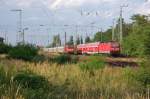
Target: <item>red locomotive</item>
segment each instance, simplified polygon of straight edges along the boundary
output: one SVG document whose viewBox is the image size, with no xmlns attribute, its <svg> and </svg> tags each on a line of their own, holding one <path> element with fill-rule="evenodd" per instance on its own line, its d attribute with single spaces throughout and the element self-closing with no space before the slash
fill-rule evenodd
<svg viewBox="0 0 150 99">
<path fill-rule="evenodd" d="M 101 54 L 99 53 L 103 54 L 101 53 L 110 54 L 119 54 L 120 52 L 120 44 L 117 42 L 96 42 L 94 43 L 80 44 L 76 46 L 72 46 L 66 45 L 64 48 L 64 52 L 66 53 L 70 53 L 74 54 L 72 53 L 81 54 Z"/>
</svg>

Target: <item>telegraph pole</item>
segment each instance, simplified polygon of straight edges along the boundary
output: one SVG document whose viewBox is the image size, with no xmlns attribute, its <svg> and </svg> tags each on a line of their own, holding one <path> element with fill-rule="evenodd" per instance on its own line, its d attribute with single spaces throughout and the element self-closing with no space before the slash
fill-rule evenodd
<svg viewBox="0 0 150 99">
<path fill-rule="evenodd" d="M 66 45 L 67 39 L 67 35 L 65 31 L 65 47 Z"/>
<path fill-rule="evenodd" d="M 120 44 L 122 44 L 123 36 L 123 29 L 122 22 L 123 24 L 122 19 L 123 8 L 128 7 L 128 5 L 123 5 L 121 6 L 120 7 Z"/>
<path fill-rule="evenodd" d="M 67 33 L 65 29 L 64 28 L 65 33 L 64 37 L 65 35 L 65 45 L 64 43 L 65 47 L 67 43 Z M 70 25 L 64 25 L 64 27 L 68 27 Z"/>
<path fill-rule="evenodd" d="M 24 28 L 23 31 L 22 35 L 23 35 L 22 43 L 25 44 L 25 30 L 28 30 L 28 28 Z"/>
<path fill-rule="evenodd" d="M 93 35 L 94 27 L 95 22 L 92 22 L 91 25 L 91 37 Z"/>
<path fill-rule="evenodd" d="M 101 43 L 103 40 L 103 36 L 102 38 L 103 34 L 102 35 L 103 32 L 101 27 L 101 33 L 100 31 L 101 35 Z"/>
<path fill-rule="evenodd" d="M 8 44 L 8 42 L 7 31 L 5 29 L 5 43 Z"/>
<path fill-rule="evenodd" d="M 115 19 L 113 19 L 113 23 L 112 30 L 112 41 L 115 41 Z"/>
<path fill-rule="evenodd" d="M 76 39 L 75 43 L 77 46 L 76 42 L 78 38 L 78 25 L 74 26 L 76 27 Z"/>
</svg>

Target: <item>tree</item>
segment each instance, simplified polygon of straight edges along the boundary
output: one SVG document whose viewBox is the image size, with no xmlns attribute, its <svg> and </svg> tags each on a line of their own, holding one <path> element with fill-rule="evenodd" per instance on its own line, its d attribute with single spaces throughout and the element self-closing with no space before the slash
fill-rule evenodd
<svg viewBox="0 0 150 99">
<path fill-rule="evenodd" d="M 80 42 L 82 45 L 83 43 L 83 39 L 81 35 Z"/>
<path fill-rule="evenodd" d="M 148 20 L 148 16 L 144 15 L 143 15 L 138 14 L 134 15 L 130 18 L 134 21 L 132 22 L 138 25 L 143 25 L 141 26 L 145 25 L 144 26 L 148 24 L 149 23 Z"/>
<path fill-rule="evenodd" d="M 94 40 L 92 40 L 97 42 L 100 41 L 104 41 L 102 42 L 107 41 L 111 41 L 112 35 L 112 29 L 108 29 L 107 31 L 103 32 L 97 32 L 94 37 Z"/>
<path fill-rule="evenodd" d="M 58 35 L 54 35 L 53 37 L 53 41 L 51 45 L 53 46 L 51 47 L 61 46 L 61 41 L 59 33 Z"/>
<path fill-rule="evenodd" d="M 67 44 L 70 45 L 74 45 L 74 40 L 73 36 L 70 36 L 70 38 Z"/>
<path fill-rule="evenodd" d="M 144 43 L 145 48 L 144 52 L 146 52 L 144 54 L 150 58 L 150 24 L 147 26 L 146 26 L 143 32 L 143 33 L 147 34 L 146 35 L 144 39 L 145 42 Z"/>
<path fill-rule="evenodd" d="M 88 35 L 85 39 L 85 43 L 90 43 L 91 41 L 90 37 Z"/>
<path fill-rule="evenodd" d="M 77 45 L 80 44 L 80 37 L 78 36 L 76 40 L 76 43 Z"/>
<path fill-rule="evenodd" d="M 94 36 L 94 41 L 101 41 L 101 32 L 97 32 Z"/>
<path fill-rule="evenodd" d="M 146 16 L 142 15 L 133 15 L 131 19 L 133 20 L 132 25 L 131 24 L 132 32 L 131 30 L 128 36 L 127 34 L 127 38 L 126 36 L 123 43 L 123 52 L 128 55 L 135 56 L 146 56 L 150 55 L 150 45 L 149 47 L 150 41 L 150 23 L 147 18 Z"/>
</svg>

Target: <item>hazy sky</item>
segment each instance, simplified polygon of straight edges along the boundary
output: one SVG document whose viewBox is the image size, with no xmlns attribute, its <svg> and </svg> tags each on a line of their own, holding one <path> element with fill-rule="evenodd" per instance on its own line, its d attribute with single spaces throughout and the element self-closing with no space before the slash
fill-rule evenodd
<svg viewBox="0 0 150 99">
<path fill-rule="evenodd" d="M 112 22 L 113 18 L 117 19 L 119 16 L 120 6 L 124 4 L 129 6 L 126 8 L 124 8 L 123 13 L 123 18 L 124 16 L 126 22 L 131 22 L 130 17 L 134 14 L 138 13 L 145 14 L 150 14 L 150 0 L 0 0 L 0 36 L 5 37 L 5 32 L 8 39 L 8 41 L 14 44 L 16 42 L 19 20 L 19 15 L 17 12 L 13 12 L 10 10 L 15 9 L 22 9 L 23 11 L 23 28 L 24 28 L 28 27 L 29 29 L 25 31 L 25 40 L 31 43 L 35 43 L 41 45 L 47 45 L 49 41 L 50 43 L 52 40 L 52 36 L 59 33 L 61 36 L 63 42 L 64 40 L 64 32 L 66 31 L 69 38 L 69 35 L 73 35 L 75 36 L 77 30 L 79 35 L 85 36 L 86 35 L 92 36 L 92 34 L 102 28 L 105 30 L 111 26 L 112 26 Z M 92 28 L 92 24 L 93 22 L 93 26 L 97 26 Z M 78 25 L 78 27 L 75 26 Z"/>
</svg>

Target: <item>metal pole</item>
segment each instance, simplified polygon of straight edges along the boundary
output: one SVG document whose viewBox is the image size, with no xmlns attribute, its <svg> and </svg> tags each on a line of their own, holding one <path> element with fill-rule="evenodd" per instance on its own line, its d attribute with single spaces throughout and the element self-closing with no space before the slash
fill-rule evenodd
<svg viewBox="0 0 150 99">
<path fill-rule="evenodd" d="M 23 42 L 22 40 L 23 44 L 25 44 L 24 33 L 25 29 L 24 28 L 22 33 L 23 37 Z"/>
<path fill-rule="evenodd" d="M 115 25 L 114 27 L 115 23 L 115 19 L 113 19 L 113 23 L 112 30 L 112 41 L 115 41 Z"/>
<path fill-rule="evenodd" d="M 24 41 L 24 34 L 22 32 L 22 10 L 20 10 L 20 36 L 21 36 L 21 33 Z M 21 37 L 20 37 L 20 38 L 21 38 Z"/>
<path fill-rule="evenodd" d="M 76 42 L 78 38 L 78 25 L 76 25 Z M 74 43 L 77 45 L 76 43 L 78 42 Z"/>
<path fill-rule="evenodd" d="M 103 34 L 102 29 L 101 27 L 101 41 L 102 43 L 103 39 L 102 35 L 103 36 L 102 32 Z"/>
<path fill-rule="evenodd" d="M 23 40 L 22 38 L 22 43 L 25 44 L 25 30 L 28 30 L 28 28 L 24 28 L 22 32 Z"/>
<path fill-rule="evenodd" d="M 67 38 L 66 40 L 67 36 L 65 31 L 65 45 L 66 47 Z"/>
<path fill-rule="evenodd" d="M 64 25 L 65 29 L 64 27 L 65 36 L 64 34 L 65 38 L 65 45 L 64 43 L 65 47 L 67 43 L 67 36 L 66 27 L 70 26 L 68 25 Z"/>
<path fill-rule="evenodd" d="M 94 26 L 95 22 L 92 22 L 91 25 L 91 37 L 93 34 L 94 30 Z"/>
<path fill-rule="evenodd" d="M 18 33 L 19 33 L 18 36 L 19 41 L 22 36 L 22 10 L 20 9 L 13 9 L 15 10 L 10 10 L 14 12 L 19 12 L 19 26 Z M 18 40 L 17 41 L 18 43 Z"/>
<path fill-rule="evenodd" d="M 122 44 L 122 35 L 123 34 L 122 27 L 122 12 L 123 6 L 121 6 L 120 9 L 120 44 Z"/>
<path fill-rule="evenodd" d="M 124 7 L 128 7 L 128 5 L 123 5 L 121 6 L 120 7 L 120 44 L 122 44 L 123 36 L 123 29 L 122 22 L 123 24 L 122 20 L 123 22 L 122 17 L 123 9 Z"/>
</svg>

